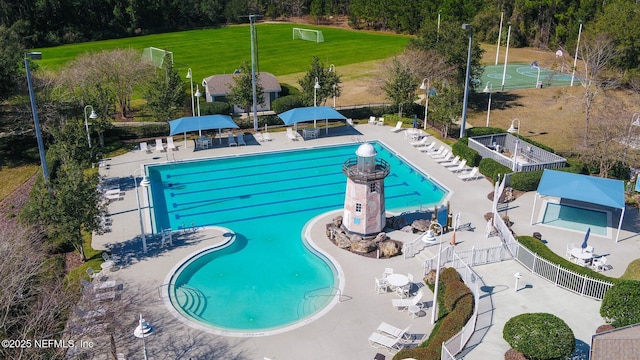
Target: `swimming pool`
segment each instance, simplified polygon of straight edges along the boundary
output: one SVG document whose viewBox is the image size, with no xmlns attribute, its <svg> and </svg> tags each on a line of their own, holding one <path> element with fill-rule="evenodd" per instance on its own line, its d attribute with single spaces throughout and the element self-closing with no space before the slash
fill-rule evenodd
<svg viewBox="0 0 640 360">
<path fill-rule="evenodd" d="M 610 220 L 610 213 L 593 209 L 550 202 L 547 201 L 542 219 L 542 224 L 585 233 L 589 227 L 591 230 L 591 234 L 605 236 L 609 236 L 608 232 L 608 228 Z"/>
<path fill-rule="evenodd" d="M 170 293 L 174 307 L 184 316 L 200 324 L 206 324 L 227 334 L 261 334 L 307 320 L 322 310 L 334 297 L 339 286 L 335 264 L 300 240 L 302 229 L 309 220 L 325 212 L 342 208 L 346 183 L 341 164 L 354 156 L 359 143 L 347 145 L 241 156 L 223 157 L 209 160 L 146 166 L 151 184 L 150 190 L 153 228 L 157 232 L 167 228 L 176 229 L 209 226 L 219 226 L 231 229 L 236 235 L 236 240 L 227 246 L 200 254 L 181 265 L 171 279 Z M 441 203 L 447 194 L 445 189 L 405 162 L 380 143 L 373 143 L 379 157 L 391 163 L 391 174 L 385 179 L 386 209 L 400 211 L 421 206 L 430 207 Z"/>
</svg>

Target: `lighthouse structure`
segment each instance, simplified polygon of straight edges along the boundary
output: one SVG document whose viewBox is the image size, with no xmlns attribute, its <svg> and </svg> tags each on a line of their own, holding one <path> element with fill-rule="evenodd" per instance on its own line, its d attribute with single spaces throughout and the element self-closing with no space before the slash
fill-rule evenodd
<svg viewBox="0 0 640 360">
<path fill-rule="evenodd" d="M 346 231 L 353 234 L 357 234 L 366 238 L 374 237 L 384 229 L 386 223 L 384 178 L 390 173 L 390 165 L 382 159 L 376 159 L 377 152 L 370 143 L 363 143 L 356 151 L 356 158 L 347 159 L 343 164 L 342 171 L 347 177 L 346 193 L 345 198 L 343 220 L 342 224 Z"/>
</svg>

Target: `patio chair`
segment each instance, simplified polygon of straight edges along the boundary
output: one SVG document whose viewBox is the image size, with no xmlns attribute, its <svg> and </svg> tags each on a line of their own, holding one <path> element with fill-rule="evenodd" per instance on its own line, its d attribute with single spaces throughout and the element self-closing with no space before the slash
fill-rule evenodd
<svg viewBox="0 0 640 360">
<path fill-rule="evenodd" d="M 101 264 L 101 267 L 104 269 L 109 269 L 115 265 L 115 263 L 107 252 L 103 252 L 102 255 L 102 257 L 104 261 L 105 262 Z"/>
<path fill-rule="evenodd" d="M 238 145 L 235 140 L 234 135 L 231 133 L 229 133 L 228 136 L 228 145 L 229 147 L 236 146 Z"/>
<path fill-rule="evenodd" d="M 597 258 L 592 261 L 592 268 L 596 271 L 598 272 L 606 270 L 606 266 L 607 258 L 604 256 L 600 256 L 602 257 Z"/>
<path fill-rule="evenodd" d="M 418 306 L 424 295 L 421 289 L 413 298 L 407 299 L 392 299 L 392 303 L 393 307 L 400 311 L 400 310 L 407 309 L 411 306 Z"/>
<path fill-rule="evenodd" d="M 586 259 L 575 258 L 574 261 L 575 264 L 587 267 L 588 266 L 590 265 L 590 262 Z"/>
<path fill-rule="evenodd" d="M 479 171 L 477 167 L 473 167 L 469 173 L 459 175 L 459 178 L 464 181 L 480 179 L 484 176 L 482 174 L 478 174 L 478 170 Z"/>
<path fill-rule="evenodd" d="M 449 168 L 449 170 L 455 173 L 456 172 L 462 172 L 468 170 L 468 169 L 466 166 L 466 159 L 463 159 L 458 165 L 452 168 Z"/>
<path fill-rule="evenodd" d="M 169 136 L 171 137 L 167 137 L 167 150 L 172 149 L 170 150 L 174 151 L 178 149 L 174 143 L 173 138 L 173 137 Z"/>
<path fill-rule="evenodd" d="M 156 140 L 155 138 L 155 151 L 158 152 L 164 152 L 165 150 L 165 148 L 163 142 L 161 138 L 157 138 Z"/>
<path fill-rule="evenodd" d="M 566 249 L 566 254 L 565 254 L 570 261 L 573 257 L 573 254 L 572 256 L 571 251 L 575 248 L 575 244 L 571 243 L 569 244 L 567 244 Z"/>
<path fill-rule="evenodd" d="M 104 278 L 104 275 L 101 271 L 97 272 L 92 269 L 94 268 L 88 267 L 86 270 L 86 272 L 89 276 L 91 280 Z"/>
<path fill-rule="evenodd" d="M 246 146 L 246 142 L 245 142 L 243 134 L 238 134 L 237 139 L 238 146 Z"/>
<path fill-rule="evenodd" d="M 585 253 L 586 252 L 593 253 L 594 251 L 594 247 L 592 246 L 588 246 L 584 248 Z"/>
<path fill-rule="evenodd" d="M 389 336 L 393 338 L 398 338 L 402 340 L 410 340 L 411 336 L 408 332 L 412 325 L 412 324 L 403 329 L 398 328 L 385 322 L 381 322 L 379 326 L 377 327 L 376 331 L 382 334 Z"/>
<path fill-rule="evenodd" d="M 373 125 L 377 125 L 376 118 L 375 116 L 370 116 L 368 123 L 368 124 Z"/>
<path fill-rule="evenodd" d="M 383 279 L 381 279 L 375 278 L 375 289 L 378 294 L 382 294 L 388 292 L 389 286 L 388 288 L 388 283 Z"/>
<path fill-rule="evenodd" d="M 396 353 L 403 348 L 400 338 L 392 338 L 381 334 L 377 332 L 373 332 L 370 336 L 368 340 L 371 346 L 378 349 L 383 348 L 387 350 L 391 354 Z"/>
<path fill-rule="evenodd" d="M 151 151 L 148 146 L 147 142 L 141 142 L 139 146 L 141 151 L 143 151 L 147 153 L 151 153 Z"/>
<path fill-rule="evenodd" d="M 290 141 L 296 141 L 298 140 L 296 131 L 295 133 L 292 128 L 287 128 L 287 139 Z"/>
<path fill-rule="evenodd" d="M 394 272 L 393 268 L 385 268 L 383 273 L 382 276 L 383 279 L 394 273 Z"/>
<path fill-rule="evenodd" d="M 398 121 L 395 127 L 390 129 L 391 132 L 395 132 L 396 133 L 402 130 L 402 121 Z"/>
<path fill-rule="evenodd" d="M 382 126 L 384 126 L 384 117 L 379 117 L 377 123 L 377 125 Z"/>
</svg>

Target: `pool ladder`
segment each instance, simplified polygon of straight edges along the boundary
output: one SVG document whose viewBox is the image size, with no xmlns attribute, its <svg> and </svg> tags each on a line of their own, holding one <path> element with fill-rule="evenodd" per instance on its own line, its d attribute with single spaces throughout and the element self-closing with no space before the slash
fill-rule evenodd
<svg viewBox="0 0 640 360">
<path fill-rule="evenodd" d="M 318 306 L 315 300 L 320 297 L 324 298 L 329 297 L 338 296 L 338 302 L 343 302 L 343 295 L 340 289 L 336 287 L 332 286 L 330 287 L 323 287 L 307 291 L 299 302 L 297 312 L 298 318 L 301 318 L 313 313 L 318 310 Z"/>
</svg>

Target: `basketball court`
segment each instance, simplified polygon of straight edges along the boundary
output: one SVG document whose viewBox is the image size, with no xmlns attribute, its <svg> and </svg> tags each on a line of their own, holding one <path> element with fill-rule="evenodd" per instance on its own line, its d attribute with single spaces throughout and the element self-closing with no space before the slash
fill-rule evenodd
<svg viewBox="0 0 640 360">
<path fill-rule="evenodd" d="M 486 66 L 483 74 L 481 78 L 483 89 L 489 81 L 494 91 L 498 91 L 502 89 L 503 76 L 504 74 L 504 90 L 516 89 L 535 88 L 538 81 L 542 87 L 557 86 L 569 86 L 571 83 L 571 73 L 561 73 L 542 67 L 534 67 L 529 64 L 506 64 L 506 74 L 504 65 L 498 65 Z M 574 85 L 580 82 L 577 76 L 574 80 Z"/>
</svg>

